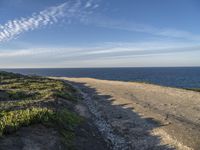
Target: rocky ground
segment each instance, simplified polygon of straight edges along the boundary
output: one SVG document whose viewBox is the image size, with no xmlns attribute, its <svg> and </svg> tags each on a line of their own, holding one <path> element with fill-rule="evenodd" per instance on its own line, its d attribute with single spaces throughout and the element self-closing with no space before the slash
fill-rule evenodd
<svg viewBox="0 0 200 150">
<path fill-rule="evenodd" d="M 182 150 L 193 149 L 197 150 L 200 149 L 200 93 L 186 90 L 159 86 L 142 83 L 138 83 L 114 81 L 109 81 L 86 78 L 59 78 L 71 84 L 81 92 L 84 99 L 83 100 L 85 107 L 88 108 L 92 116 L 90 117 L 96 125 L 104 139 L 111 147 L 111 149 L 118 150 L 125 149 L 130 150 L 134 149 L 139 150 L 149 150 L 178 149 Z"/>
</svg>

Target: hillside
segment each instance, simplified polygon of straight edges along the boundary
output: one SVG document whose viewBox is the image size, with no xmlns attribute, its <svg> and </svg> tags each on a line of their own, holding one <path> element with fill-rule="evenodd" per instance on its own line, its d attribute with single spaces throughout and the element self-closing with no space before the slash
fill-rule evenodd
<svg viewBox="0 0 200 150">
<path fill-rule="evenodd" d="M 88 118 L 84 117 L 77 108 L 82 107 L 80 103 L 80 98 L 76 90 L 69 85 L 62 81 L 34 76 L 27 76 L 4 72 L 0 72 L 0 149 L 3 150 L 41 150 L 46 149 L 50 150 L 79 149 L 86 149 L 94 145 L 98 145 L 98 149 L 105 149 L 105 145 L 94 125 L 90 122 Z"/>
</svg>

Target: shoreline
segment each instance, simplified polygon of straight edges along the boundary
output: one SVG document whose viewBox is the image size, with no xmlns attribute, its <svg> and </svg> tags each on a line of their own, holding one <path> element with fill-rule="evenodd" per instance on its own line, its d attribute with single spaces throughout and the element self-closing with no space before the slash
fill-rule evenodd
<svg viewBox="0 0 200 150">
<path fill-rule="evenodd" d="M 149 82 L 137 81 L 130 81 L 116 80 L 102 79 L 98 78 L 86 77 L 73 77 L 57 76 L 43 76 L 45 77 L 55 79 L 64 79 L 65 81 L 65 78 L 70 79 L 87 79 L 85 80 L 90 79 L 104 81 L 113 82 L 117 82 L 128 83 L 132 83 L 141 84 L 148 85 L 157 86 L 163 88 L 169 88 L 173 89 L 182 90 L 190 91 L 199 93 L 200 92 L 200 88 L 189 88 L 183 87 L 169 86 L 158 84 Z"/>
<path fill-rule="evenodd" d="M 106 68 L 72 68 L 74 69 L 68 68 L 50 68 L 44 69 L 46 68 L 36 69 L 38 68 L 32 69 L 30 69 L 26 68 L 28 69 L 6 70 L 11 72 L 22 73 L 28 75 L 28 74 L 32 75 L 37 74 L 43 76 L 50 76 L 71 77 L 85 77 L 103 79 L 112 80 L 131 81 L 135 82 L 134 81 L 151 83 L 163 86 L 175 87 L 180 88 L 200 88 L 198 83 L 200 82 L 198 75 L 200 70 L 194 68 L 190 69 L 186 69 L 180 68 L 182 69 L 175 68 L 177 69 L 169 68 L 170 69 L 162 68 L 158 69 L 154 68 L 150 69 L 144 68 L 139 69 L 135 68 Z"/>
<path fill-rule="evenodd" d="M 121 109 L 129 109 L 130 113 L 126 113 L 133 117 L 133 112 L 139 116 L 139 121 L 143 120 L 149 124 L 146 126 L 155 126 L 149 130 L 154 137 L 158 136 L 162 139 L 159 144 L 168 144 L 177 149 L 198 149 L 199 147 L 200 128 L 199 127 L 200 121 L 198 120 L 199 116 L 200 108 L 200 93 L 184 89 L 165 87 L 159 85 L 155 85 L 144 83 L 129 82 L 101 80 L 97 79 L 85 78 L 71 78 L 59 77 L 59 79 L 65 80 L 73 85 L 75 85 L 88 94 L 90 97 L 94 99 L 93 96 L 99 97 L 103 103 L 109 102 L 109 106 L 102 106 L 102 103 L 96 102 L 103 107 L 100 113 L 105 113 L 107 109 L 111 109 L 115 115 L 117 109 L 111 107 L 115 106 L 121 106 Z M 118 120 L 118 124 L 122 123 L 121 127 L 114 127 L 119 133 L 120 131 L 123 133 L 121 128 L 126 127 L 124 130 L 133 130 L 134 128 L 124 125 L 123 118 Z M 112 114 L 107 114 L 104 118 L 109 118 L 110 115 L 110 119 L 106 120 L 112 124 L 113 124 L 112 117 L 114 117 Z M 105 95 L 111 98 L 103 98 L 99 95 Z M 89 90 L 87 88 L 95 90 L 95 94 Z M 130 124 L 132 120 L 126 119 Z M 129 141 L 132 137 L 130 134 Z M 134 135 L 134 131 L 132 134 Z"/>
<path fill-rule="evenodd" d="M 26 134 L 27 138 L 30 135 L 34 137 L 38 136 L 37 131 L 49 128 L 36 124 L 35 129 L 31 122 L 28 127 L 24 127 L 23 116 L 17 115 L 19 110 L 25 114 L 28 110 L 33 116 L 34 113 L 41 114 L 47 111 L 50 119 L 54 120 L 52 113 L 60 115 L 62 109 L 63 113 L 69 111 L 78 115 L 76 119 L 83 117 L 85 121 L 80 124 L 77 122 L 78 128 L 74 128 L 75 139 L 70 139 L 75 142 L 74 146 L 83 148 L 93 146 L 99 144 L 98 150 L 104 149 L 121 150 L 139 150 L 143 149 L 170 150 L 198 150 L 200 143 L 200 93 L 195 91 L 188 90 L 145 83 L 104 80 L 89 78 L 46 77 L 26 76 L 11 73 L 1 72 L 2 77 L 2 81 L 0 93 L 1 103 L 1 111 L 6 111 L 2 117 L 10 116 L 8 112 L 12 112 L 11 121 L 15 122 L 21 118 L 21 125 L 16 126 L 17 133 L 13 130 L 9 129 L 10 135 L 6 135 L 7 125 L 2 129 L 2 133 L 7 137 L 2 140 L 2 146 L 7 148 L 10 140 L 14 145 L 14 138 L 30 146 L 23 138 L 25 130 L 30 131 Z M 39 141 L 29 138 L 33 143 L 37 143 L 42 147 L 44 141 Z M 61 135 L 57 134 L 55 136 L 51 133 L 51 137 L 57 138 L 60 142 Z M 87 139 L 87 143 L 81 140 L 85 137 Z M 13 116 L 15 115 L 19 117 L 17 120 Z M 45 132 L 41 137 L 46 136 Z M 40 130 L 34 130 L 38 127 Z M 18 133 L 21 136 L 17 137 Z M 9 125 L 10 122 L 5 123 Z"/>
</svg>

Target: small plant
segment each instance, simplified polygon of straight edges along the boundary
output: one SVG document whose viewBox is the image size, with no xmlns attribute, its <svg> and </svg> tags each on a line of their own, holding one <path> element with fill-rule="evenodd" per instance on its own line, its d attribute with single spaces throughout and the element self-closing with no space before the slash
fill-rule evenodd
<svg viewBox="0 0 200 150">
<path fill-rule="evenodd" d="M 46 108 L 32 108 L 30 109 L 20 110 L 5 112 L 1 112 L 0 115 L 0 133 L 1 135 L 13 132 L 14 131 L 23 126 L 27 126 L 34 123 L 48 122 L 51 118 L 52 115 L 54 114 L 53 111 Z"/>
<path fill-rule="evenodd" d="M 68 103 L 62 103 L 60 99 L 65 100 L 76 101 L 76 91 L 69 85 L 64 83 L 63 81 L 40 77 L 34 76 L 25 76 L 17 74 L 2 72 L 0 70 L 0 134 L 1 136 L 9 134 L 15 131 L 24 126 L 29 126 L 33 124 L 42 124 L 48 127 L 50 126 L 56 128 L 62 136 L 62 138 L 67 147 L 71 147 L 73 139 L 75 135 L 74 130 L 75 128 L 83 119 L 77 115 L 67 110 L 65 107 Z"/>
<path fill-rule="evenodd" d="M 6 100 L 21 100 L 46 99 L 57 98 L 61 98 L 69 100 L 74 100 L 75 93 L 76 91 L 71 87 L 63 82 L 58 80 L 48 79 L 49 78 L 36 77 L 17 75 L 10 73 L 0 72 L 0 78 L 1 82 L 0 87 L 0 91 L 6 91 L 8 95 Z M 1 97 L 0 95 L 0 99 L 2 99 Z"/>
</svg>

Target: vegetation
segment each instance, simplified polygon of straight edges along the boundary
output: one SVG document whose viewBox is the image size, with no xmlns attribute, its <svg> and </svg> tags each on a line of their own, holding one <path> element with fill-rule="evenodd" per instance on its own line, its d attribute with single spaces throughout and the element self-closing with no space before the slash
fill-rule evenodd
<svg viewBox="0 0 200 150">
<path fill-rule="evenodd" d="M 18 110 L 6 112 L 1 112 L 0 115 L 0 133 L 1 135 L 12 132 L 15 130 L 16 130 L 22 126 L 27 126 L 34 123 L 45 122 L 49 122 L 52 118 L 53 120 L 52 116 L 54 115 L 54 112 L 48 109 L 44 108 L 30 108 L 32 109 Z"/>
<path fill-rule="evenodd" d="M 75 103 L 77 98 L 76 95 L 76 91 L 69 85 L 61 81 L 52 79 L 34 76 L 25 76 L 17 74 L 10 73 L 4 72 L 0 72 L 0 136 L 6 135 L 11 133 L 17 130 L 23 126 L 28 126 L 34 124 L 42 124 L 48 127 L 53 127 L 57 129 L 63 137 L 63 141 L 69 146 L 71 146 L 74 135 L 74 129 L 83 119 L 76 114 L 68 110 L 69 106 L 64 102 L 69 101 Z"/>
<path fill-rule="evenodd" d="M 192 90 L 190 91 L 200 92 L 200 89 L 198 88 L 186 88 L 186 90 Z"/>
<path fill-rule="evenodd" d="M 57 98 L 59 97 L 67 99 L 74 100 L 73 93 L 75 92 L 73 88 L 61 81 L 49 79 L 48 78 L 24 76 L 22 75 L 15 75 L 11 73 L 0 72 L 0 94 L 1 92 L 0 100 L 24 100 L 43 99 Z"/>
</svg>

